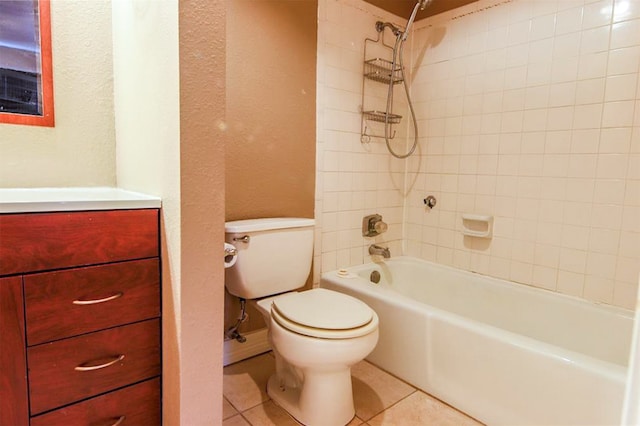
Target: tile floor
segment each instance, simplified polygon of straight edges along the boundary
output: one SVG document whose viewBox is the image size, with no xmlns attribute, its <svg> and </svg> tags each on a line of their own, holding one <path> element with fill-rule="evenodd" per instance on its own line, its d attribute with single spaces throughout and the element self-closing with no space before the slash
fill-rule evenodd
<svg viewBox="0 0 640 426">
<path fill-rule="evenodd" d="M 348 425 L 380 426 L 384 425 L 403 426 L 401 425 L 479 426 L 481 423 L 387 373 L 366 361 L 362 361 L 352 368 L 354 399 L 356 416 Z M 270 352 L 225 367 L 223 379 L 223 426 L 289 426 L 299 426 L 297 422 L 271 400 L 266 393 L 266 382 L 275 369 L 274 357 Z"/>
</svg>

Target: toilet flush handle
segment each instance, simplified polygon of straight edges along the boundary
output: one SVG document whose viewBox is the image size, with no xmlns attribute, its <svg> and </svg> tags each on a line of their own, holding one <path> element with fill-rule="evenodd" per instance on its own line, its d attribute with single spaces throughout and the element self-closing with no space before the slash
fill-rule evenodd
<svg viewBox="0 0 640 426">
<path fill-rule="evenodd" d="M 245 235 L 241 237 L 234 237 L 233 240 L 235 242 L 249 243 L 250 239 L 250 237 L 249 235 Z"/>
</svg>

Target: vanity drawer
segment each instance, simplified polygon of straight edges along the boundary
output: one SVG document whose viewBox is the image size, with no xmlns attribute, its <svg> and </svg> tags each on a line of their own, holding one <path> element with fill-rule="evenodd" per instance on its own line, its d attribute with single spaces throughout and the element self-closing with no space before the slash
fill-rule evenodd
<svg viewBox="0 0 640 426">
<path fill-rule="evenodd" d="M 30 275 L 24 276 L 26 313 L 27 343 L 33 345 L 160 316 L 159 259 L 148 259 Z"/>
<path fill-rule="evenodd" d="M 0 214 L 0 233 L 2 240 L 0 247 L 0 275 L 39 271 L 127 260 L 155 257 L 159 256 L 158 231 L 158 210 L 154 209 L 141 210 L 122 210 L 58 213 L 18 214 Z"/>
<path fill-rule="evenodd" d="M 160 375 L 161 370 L 160 351 L 160 328 L 158 318 L 142 322 L 31 347 L 27 349 L 31 416 L 140 381 Z"/>
<path fill-rule="evenodd" d="M 117 424 L 121 426 L 157 426 L 161 424 L 160 380 L 157 378 L 122 389 L 31 418 L 30 426 L 86 426 L 103 425 L 107 426 Z"/>
</svg>

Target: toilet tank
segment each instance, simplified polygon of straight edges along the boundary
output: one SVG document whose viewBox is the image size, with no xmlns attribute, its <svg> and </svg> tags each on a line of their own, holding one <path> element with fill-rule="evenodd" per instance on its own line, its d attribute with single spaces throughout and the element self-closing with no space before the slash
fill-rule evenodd
<svg viewBox="0 0 640 426">
<path fill-rule="evenodd" d="M 310 272 L 313 255 L 314 220 L 305 218 L 265 218 L 259 219 L 242 220 L 225 222 L 225 241 L 234 245 L 238 251 L 237 261 L 234 266 L 225 269 L 225 286 L 232 295 L 247 299 L 254 299 L 289 291 L 302 287 L 305 283 Z"/>
</svg>

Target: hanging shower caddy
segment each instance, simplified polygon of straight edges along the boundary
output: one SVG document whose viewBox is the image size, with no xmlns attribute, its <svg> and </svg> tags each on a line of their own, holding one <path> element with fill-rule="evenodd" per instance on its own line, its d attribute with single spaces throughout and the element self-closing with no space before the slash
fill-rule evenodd
<svg viewBox="0 0 640 426">
<path fill-rule="evenodd" d="M 370 141 L 370 138 L 385 138 L 384 134 L 380 135 L 371 132 L 367 125 L 367 121 L 371 121 L 383 123 L 387 122 L 391 125 L 400 123 L 402 116 L 397 114 L 392 113 L 393 106 L 392 104 L 389 113 L 386 112 L 386 105 L 384 105 L 382 110 L 374 109 L 370 109 L 365 106 L 365 95 L 367 84 L 367 80 L 388 85 L 402 83 L 403 79 L 401 70 L 399 66 L 393 66 L 393 62 L 379 57 L 369 58 L 368 53 L 374 43 L 378 50 L 384 51 L 388 49 L 393 53 L 393 46 L 387 45 L 384 41 L 384 35 L 379 31 L 377 39 L 366 38 L 364 45 L 363 76 L 362 96 L 361 137 L 361 142 L 366 143 Z M 395 137 L 395 129 L 389 138 Z"/>
</svg>

